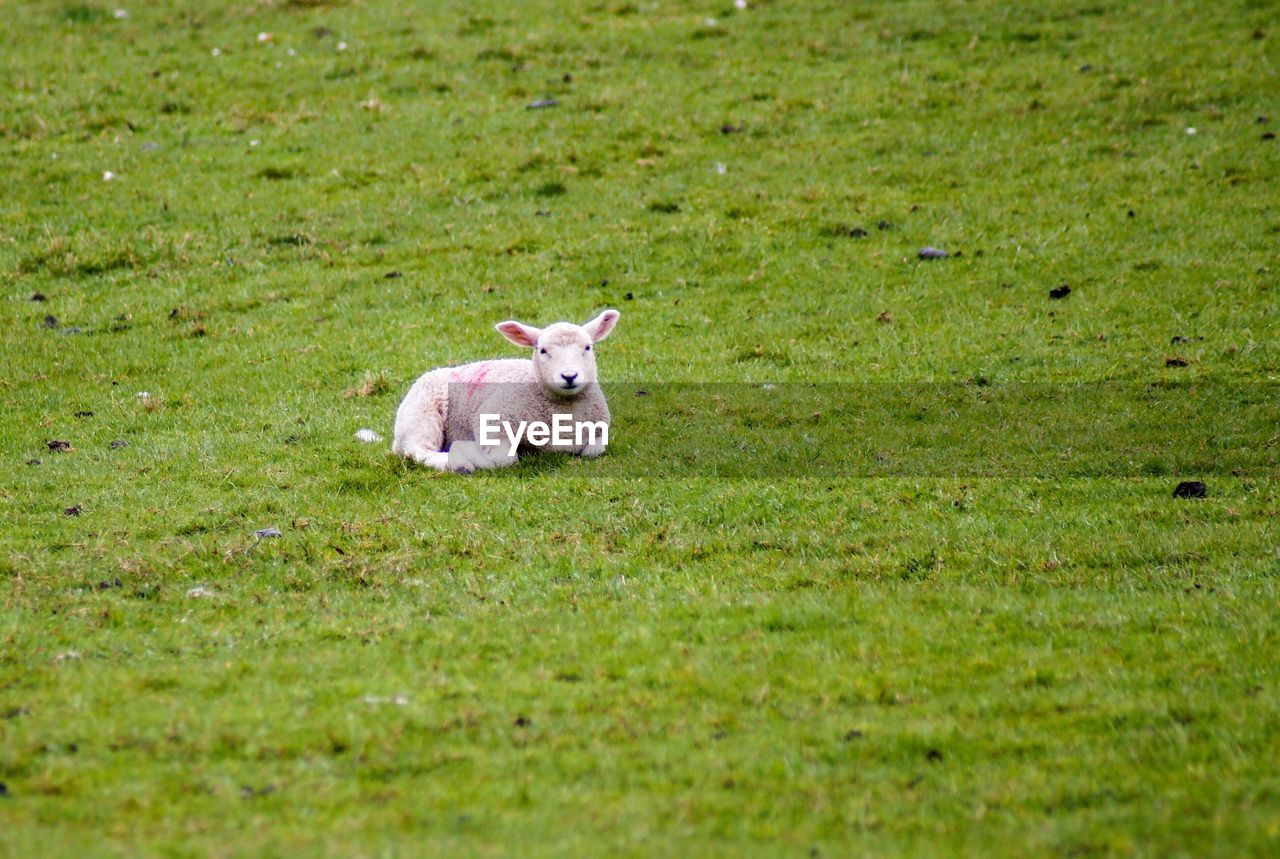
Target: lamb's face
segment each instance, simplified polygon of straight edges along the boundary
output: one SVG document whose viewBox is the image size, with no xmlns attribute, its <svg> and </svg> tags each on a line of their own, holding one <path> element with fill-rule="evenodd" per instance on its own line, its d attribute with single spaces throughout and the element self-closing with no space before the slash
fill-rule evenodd
<svg viewBox="0 0 1280 859">
<path fill-rule="evenodd" d="M 560 397 L 575 397 L 598 382 L 594 344 L 608 336 L 620 316 L 618 310 L 610 309 L 581 326 L 561 321 L 541 330 L 514 320 L 501 323 L 495 326 L 510 342 L 533 349 L 532 358 L 535 376 L 544 389 Z"/>
<path fill-rule="evenodd" d="M 555 323 L 542 331 L 533 350 L 533 361 L 535 376 L 544 388 L 562 397 L 573 397 L 597 381 L 597 369 L 592 338 L 583 327 L 567 323 Z"/>
</svg>

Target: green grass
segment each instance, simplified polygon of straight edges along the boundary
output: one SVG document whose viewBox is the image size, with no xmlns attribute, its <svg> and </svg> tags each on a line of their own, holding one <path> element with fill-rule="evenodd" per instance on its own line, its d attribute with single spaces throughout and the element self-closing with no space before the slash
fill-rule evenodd
<svg viewBox="0 0 1280 859">
<path fill-rule="evenodd" d="M 463 479 L 410 467 L 351 437 L 362 426 L 388 433 L 397 400 L 422 370 L 512 352 L 490 326 L 512 316 L 537 324 L 620 307 L 623 321 L 599 354 L 605 381 L 755 383 L 1193 383 L 1267 393 L 1279 380 L 1280 142 L 1275 7 L 1271 2 L 755 2 L 744 12 L 727 2 L 295 3 L 163 4 L 27 3 L 4 6 L 0 63 L 0 429 L 0 853 L 7 855 L 892 855 L 1273 855 L 1280 847 L 1280 685 L 1277 680 L 1280 490 L 1273 437 L 1258 437 L 1250 467 L 1181 475 L 1137 462 L 1130 474 L 980 477 L 968 472 L 865 477 L 845 472 L 736 478 L 636 476 L 684 440 L 672 422 L 616 427 L 631 439 L 597 462 L 545 460 Z M 1206 500 L 1172 500 L 1173 483 L 1198 476 L 1210 484 Z M 1192 436 L 1231 422 L 1207 412 L 1190 418 Z M 925 244 L 950 250 L 948 260 L 917 261 Z"/>
</svg>

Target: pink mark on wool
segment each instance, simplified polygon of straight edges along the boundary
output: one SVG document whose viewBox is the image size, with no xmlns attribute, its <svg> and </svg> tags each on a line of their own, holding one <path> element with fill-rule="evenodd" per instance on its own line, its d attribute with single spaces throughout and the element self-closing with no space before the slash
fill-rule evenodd
<svg viewBox="0 0 1280 859">
<path fill-rule="evenodd" d="M 465 368 L 460 368 L 452 373 L 450 377 L 450 383 L 464 383 L 467 385 L 468 401 L 473 398 L 482 384 L 489 371 L 489 366 L 482 364 L 477 369 Z"/>
</svg>

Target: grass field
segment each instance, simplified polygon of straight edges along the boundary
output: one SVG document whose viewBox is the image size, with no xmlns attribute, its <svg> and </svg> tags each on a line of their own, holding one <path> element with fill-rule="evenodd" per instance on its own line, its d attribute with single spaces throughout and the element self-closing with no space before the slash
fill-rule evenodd
<svg viewBox="0 0 1280 859">
<path fill-rule="evenodd" d="M 623 320 L 599 353 L 605 384 L 710 383 L 1211 385 L 1280 403 L 1280 94 L 1277 5 L 1267 0 L 992 2 L 629 2 L 180 3 L 21 2 L 0 7 L 0 431 L 0 855 L 204 855 L 1274 855 L 1280 851 L 1280 446 L 1263 432 L 1248 467 L 1210 458 L 1196 474 L 1137 463 L 1130 473 L 1069 474 L 888 473 L 759 470 L 757 477 L 662 476 L 661 455 L 686 443 L 678 424 L 619 421 L 617 447 L 598 462 L 545 459 L 469 478 L 426 472 L 352 438 L 364 426 L 387 435 L 398 400 L 419 372 L 448 363 L 517 354 L 491 328 L 510 316 L 538 324 L 619 307 Z M 1206 481 L 1206 499 L 1172 498 L 1182 479 Z M 1208 434 L 1225 419 L 1217 406 L 1191 419 Z M 946 248 L 948 259 L 919 261 L 921 246 Z"/>
</svg>

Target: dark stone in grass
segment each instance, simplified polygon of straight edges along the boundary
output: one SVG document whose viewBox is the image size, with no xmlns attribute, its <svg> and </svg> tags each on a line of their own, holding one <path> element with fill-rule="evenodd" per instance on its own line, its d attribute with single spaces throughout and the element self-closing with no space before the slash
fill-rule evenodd
<svg viewBox="0 0 1280 859">
<path fill-rule="evenodd" d="M 1202 481 L 1183 481 L 1178 484 L 1173 491 L 1173 498 L 1205 498 L 1207 494 L 1207 487 Z"/>
<path fill-rule="evenodd" d="M 59 324 L 58 318 L 52 315 L 47 315 L 44 319 L 42 324 L 45 328 L 52 329 L 56 329 Z"/>
<path fill-rule="evenodd" d="M 312 36 L 317 39 L 322 39 L 332 35 L 333 31 L 326 26 L 316 26 L 310 31 Z"/>
<path fill-rule="evenodd" d="M 535 212 L 535 217 L 540 217 L 547 218 L 552 216 L 552 212 L 548 210 L 539 210 Z"/>
<path fill-rule="evenodd" d="M 242 799 L 250 799 L 271 794 L 276 792 L 277 788 L 269 785 L 261 788 L 256 788 L 246 785 L 240 788 L 240 794 Z"/>
<path fill-rule="evenodd" d="M 532 724 L 530 719 L 522 715 L 516 717 L 513 723 L 516 727 L 520 727 L 522 728 L 530 726 Z"/>
<path fill-rule="evenodd" d="M 559 106 L 559 101 L 554 98 L 546 98 L 537 100 L 528 104 L 525 109 L 534 110 L 538 110 L 552 108 Z"/>
<path fill-rule="evenodd" d="M 1269 116 L 1261 115 L 1256 118 L 1255 123 L 1258 124 L 1265 124 L 1269 122 Z"/>
<path fill-rule="evenodd" d="M 41 464 L 41 460 L 37 458 L 27 459 L 26 464 L 29 466 L 37 466 Z"/>
<path fill-rule="evenodd" d="M 941 762 L 943 759 L 943 755 L 941 751 L 935 748 L 929 748 L 926 753 L 926 758 L 931 762 Z"/>
<path fill-rule="evenodd" d="M 97 590 L 102 591 L 110 589 L 122 587 L 122 581 L 118 578 L 111 580 L 104 580 L 99 582 L 94 586 Z"/>
<path fill-rule="evenodd" d="M 3 782 L 0 782 L 0 798 L 7 798 L 10 796 L 7 785 Z"/>
<path fill-rule="evenodd" d="M 635 392 L 635 396 L 639 397 L 648 396 L 650 392 L 642 389 Z"/>
<path fill-rule="evenodd" d="M 81 515 L 83 511 L 82 505 L 77 504 L 64 508 L 63 515 L 69 517 L 77 517 Z"/>
<path fill-rule="evenodd" d="M 1085 63 L 1078 68 L 1081 73 L 1086 73 L 1091 72 L 1093 68 L 1091 64 Z"/>
<path fill-rule="evenodd" d="M 278 529 L 274 527 L 269 527 L 254 531 L 254 536 L 259 539 L 276 538 L 282 537 L 282 532 Z"/>
<path fill-rule="evenodd" d="M 862 238 L 868 236 L 868 231 L 860 227 L 855 227 L 848 231 L 847 235 L 852 238 Z"/>
<path fill-rule="evenodd" d="M 573 82 L 573 77 L 571 73 L 564 73 L 562 77 L 562 82 L 567 84 Z"/>
<path fill-rule="evenodd" d="M 47 448 L 52 452 L 63 452 L 71 450 L 73 445 L 68 441 L 54 439 L 56 440 L 49 440 L 46 444 Z"/>
<path fill-rule="evenodd" d="M 1266 132 L 1261 135 L 1261 140 L 1267 141 L 1276 139 L 1276 134 L 1273 132 Z"/>
<path fill-rule="evenodd" d="M 29 300 L 33 302 L 43 302 L 47 301 L 47 297 L 42 293 L 38 292 L 33 292 L 30 297 Z"/>
<path fill-rule="evenodd" d="M 65 335 L 73 335 L 81 333 L 81 329 L 77 326 L 70 326 L 63 329 L 62 333 Z"/>
<path fill-rule="evenodd" d="M 74 417 L 83 419 L 84 418 L 89 418 L 94 416 L 94 412 L 87 410 L 82 410 L 74 413 Z"/>
<path fill-rule="evenodd" d="M 879 220 L 876 225 L 878 230 L 883 231 L 887 231 L 893 228 L 892 223 L 886 220 Z"/>
<path fill-rule="evenodd" d="M 1136 217 L 1136 213 L 1134 210 L 1130 209 L 1127 213 L 1127 217 L 1130 218 L 1134 218 Z"/>
<path fill-rule="evenodd" d="M 929 246 L 921 248 L 918 253 L 918 257 L 922 260 L 944 259 L 950 255 L 944 250 Z"/>
<path fill-rule="evenodd" d="M 1165 362 L 1166 367 L 1185 367 L 1189 366 L 1190 362 L 1186 357 L 1179 355 L 1166 357 Z"/>
<path fill-rule="evenodd" d="M 846 741 L 850 741 L 863 738 L 864 736 L 864 732 L 857 729 L 847 731 L 842 738 Z"/>
<path fill-rule="evenodd" d="M 741 132 L 744 127 L 740 125 L 734 125 L 726 123 L 727 124 L 722 125 L 719 130 L 722 135 L 728 135 Z"/>
<path fill-rule="evenodd" d="M 124 448 L 129 446 L 129 442 L 124 440 L 118 440 L 110 441 L 109 447 L 114 450 Z"/>
<path fill-rule="evenodd" d="M 384 275 L 384 279 L 390 280 L 393 279 L 397 279 L 403 277 L 402 272 L 393 270 L 388 272 Z"/>
<path fill-rule="evenodd" d="M 1071 288 L 1066 284 L 1060 284 L 1062 285 L 1050 289 L 1048 294 L 1051 299 L 1061 299 L 1067 297 L 1071 292 Z"/>
<path fill-rule="evenodd" d="M 7 721 L 18 718 L 22 716 L 28 715 L 30 711 L 24 707 L 14 707 L 0 713 L 0 717 Z"/>
<path fill-rule="evenodd" d="M 625 300 L 629 301 L 634 299 L 634 296 L 632 292 L 627 292 L 624 297 L 624 301 Z"/>
</svg>

